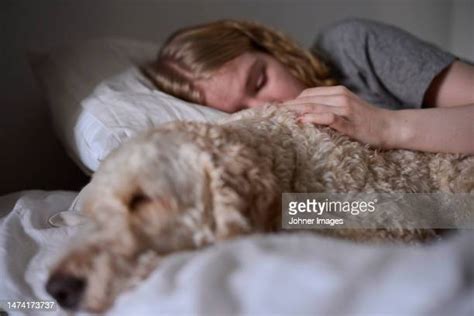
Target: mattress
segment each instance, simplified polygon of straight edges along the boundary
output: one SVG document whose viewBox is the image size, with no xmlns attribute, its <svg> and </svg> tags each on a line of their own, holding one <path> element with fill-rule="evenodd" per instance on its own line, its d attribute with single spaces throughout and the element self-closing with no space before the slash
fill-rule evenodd
<svg viewBox="0 0 474 316">
<path fill-rule="evenodd" d="M 286 233 L 275 235 L 256 235 L 222 243 L 204 250 L 183 252 L 167 257 L 151 275 L 136 288 L 120 296 L 108 314 L 113 315 L 281 315 L 357 315 L 380 314 L 405 315 L 474 315 L 474 235 L 472 231 L 463 231 L 454 236 L 427 246 L 381 245 L 362 245 L 324 237 L 310 233 Z M 25 301 L 51 300 L 44 288 L 49 268 L 77 231 L 77 226 L 52 227 L 48 219 L 60 212 L 75 212 L 70 208 L 78 193 L 61 191 L 26 191 L 0 197 L 0 302 L 20 300 Z M 64 315 L 65 311 L 57 310 L 34 313 L 47 315 Z"/>
</svg>

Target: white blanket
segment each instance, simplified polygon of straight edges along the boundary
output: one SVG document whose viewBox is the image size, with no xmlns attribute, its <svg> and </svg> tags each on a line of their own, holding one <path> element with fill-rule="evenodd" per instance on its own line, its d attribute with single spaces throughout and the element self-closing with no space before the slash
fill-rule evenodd
<svg viewBox="0 0 474 316">
<path fill-rule="evenodd" d="M 136 289 L 121 296 L 108 314 L 113 315 L 191 315 L 228 315 L 233 314 L 266 315 L 363 315 L 373 314 L 412 315 L 474 315 L 474 233 L 466 231 L 457 236 L 428 247 L 384 246 L 366 246 L 340 241 L 306 233 L 254 236 L 221 244 L 201 251 L 180 253 L 167 258 L 153 274 Z M 32 191 L 0 197 L 0 300 L 51 300 L 44 288 L 48 267 L 77 228 L 71 227 L 52 228 L 48 222 L 49 216 L 68 209 L 77 193 Z M 44 315 L 64 314 L 59 310 Z"/>
</svg>

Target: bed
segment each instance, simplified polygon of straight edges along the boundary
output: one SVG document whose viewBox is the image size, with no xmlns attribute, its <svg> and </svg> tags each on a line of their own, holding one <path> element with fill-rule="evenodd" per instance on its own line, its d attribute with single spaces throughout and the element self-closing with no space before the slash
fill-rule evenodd
<svg viewBox="0 0 474 316">
<path fill-rule="evenodd" d="M 270 315 L 472 315 L 474 311 L 474 235 L 472 231 L 463 231 L 449 238 L 424 246 L 387 245 L 383 246 L 358 245 L 309 233 L 299 233 L 272 235 L 257 235 L 223 243 L 200 251 L 178 253 L 166 258 L 150 277 L 133 290 L 120 296 L 108 315 L 228 315 L 235 314 Z M 49 267 L 74 235 L 78 227 L 69 225 L 52 226 L 49 218 L 61 212 L 77 212 L 73 204 L 78 192 L 58 191 L 25 191 L 0 197 L 0 276 L 0 294 L 3 301 L 26 301 L 51 300 L 44 288 Z M 64 315 L 63 310 L 37 312 L 46 315 Z"/>
<path fill-rule="evenodd" d="M 386 245 L 363 245 L 329 238 L 310 233 L 284 233 L 276 235 L 254 235 L 193 252 L 182 252 L 170 256 L 138 287 L 121 295 L 108 314 L 113 315 L 229 315 L 233 314 L 268 315 L 474 315 L 474 231 L 465 230 L 425 246 Z M 110 9 L 110 1 L 86 2 L 74 5 L 78 21 L 87 17 L 104 27 L 97 32 L 94 25 L 84 37 L 84 28 L 77 27 L 74 38 L 82 40 L 49 51 L 37 50 L 28 52 L 29 61 L 49 106 L 55 131 L 68 155 L 84 173 L 90 175 L 113 149 L 142 130 L 173 120 L 190 118 L 201 121 L 212 121 L 226 115 L 152 91 L 136 67 L 156 54 L 158 44 L 121 38 L 86 40 L 81 39 L 110 33 L 123 23 L 125 15 L 118 9 L 113 19 L 102 21 Z M 35 191 L 17 192 L 0 197 L 0 311 L 6 308 L 7 301 L 26 301 L 51 300 L 44 287 L 50 267 L 78 230 L 78 225 L 54 222 L 58 214 L 70 214 L 72 219 L 78 210 L 78 191 Z M 137 22 L 132 37 L 156 38 L 152 24 L 137 23 L 147 19 L 170 31 L 182 21 L 191 22 L 210 18 L 224 10 L 242 16 L 256 11 L 253 3 L 216 4 L 209 10 L 202 10 L 196 1 L 190 10 L 169 10 L 167 3 L 147 4 L 155 9 L 173 11 L 173 24 L 162 18 L 159 22 L 146 5 L 136 10 L 123 10 Z M 314 10 L 309 2 L 294 9 L 294 2 L 282 4 L 283 12 L 305 17 L 312 26 L 302 24 L 297 27 L 278 16 L 268 15 L 264 9 L 254 17 L 283 28 L 290 26 L 293 33 L 303 32 L 306 44 L 313 39 Z M 66 26 L 70 21 L 68 5 L 62 4 L 46 12 L 47 19 L 40 14 L 31 17 L 23 4 L 13 8 L 18 12 L 9 19 L 26 16 L 32 18 L 27 24 L 34 30 L 37 20 L 59 21 Z M 443 18 L 450 5 L 442 4 L 431 15 L 426 39 L 448 28 Z M 28 33 L 32 42 L 37 44 L 46 39 L 68 38 L 69 34 L 51 21 L 40 35 Z M 390 14 L 369 2 L 361 6 L 354 6 L 354 14 L 371 16 L 370 12 Z M 66 311 L 57 308 L 52 311 L 21 311 L 7 310 L 9 314 L 67 315 Z M 340 10 L 348 5 L 342 0 L 337 6 L 325 5 L 334 18 L 340 16 Z M 418 29 L 419 17 L 415 12 L 411 29 Z M 164 111 L 155 114 L 157 101 L 163 104 Z M 319 23 L 328 23 L 332 19 L 321 14 Z M 97 15 L 89 9 L 92 5 L 97 6 Z M 124 1 L 123 6 L 131 5 L 132 1 Z M 412 4 L 417 8 L 427 4 Z M 200 11 L 204 16 L 194 16 Z"/>
</svg>

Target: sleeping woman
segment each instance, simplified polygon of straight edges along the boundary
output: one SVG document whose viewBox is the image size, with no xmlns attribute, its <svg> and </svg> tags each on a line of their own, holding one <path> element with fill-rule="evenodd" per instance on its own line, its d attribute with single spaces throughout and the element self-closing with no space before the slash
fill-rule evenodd
<svg viewBox="0 0 474 316">
<path fill-rule="evenodd" d="M 396 148 L 435 152 L 444 152 L 474 154 L 474 66 L 461 61 L 454 56 L 395 27 L 372 21 L 357 19 L 349 19 L 331 26 L 322 32 L 311 52 L 302 48 L 282 34 L 257 23 L 231 20 L 224 20 L 183 29 L 172 34 L 160 51 L 156 60 L 143 68 L 144 72 L 160 90 L 185 100 L 209 106 L 230 113 L 272 102 L 291 108 L 298 113 L 301 121 L 330 127 L 353 138 L 376 147 L 388 149 Z"/>
</svg>

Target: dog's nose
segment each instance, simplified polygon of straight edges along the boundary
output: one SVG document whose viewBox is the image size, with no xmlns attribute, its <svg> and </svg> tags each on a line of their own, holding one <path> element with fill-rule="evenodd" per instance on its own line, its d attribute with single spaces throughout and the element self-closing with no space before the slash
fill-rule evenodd
<svg viewBox="0 0 474 316">
<path fill-rule="evenodd" d="M 86 286 L 86 282 L 84 279 L 74 276 L 62 274 L 53 274 L 49 279 L 47 283 L 46 288 L 47 292 L 56 300 L 61 307 L 68 309 L 76 309 L 79 304 Z"/>
</svg>

